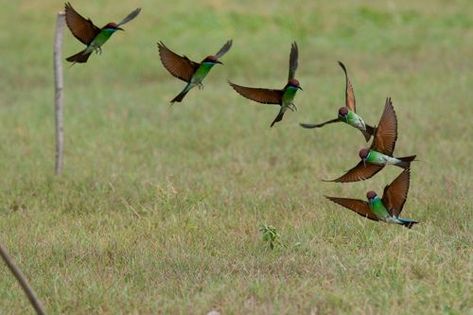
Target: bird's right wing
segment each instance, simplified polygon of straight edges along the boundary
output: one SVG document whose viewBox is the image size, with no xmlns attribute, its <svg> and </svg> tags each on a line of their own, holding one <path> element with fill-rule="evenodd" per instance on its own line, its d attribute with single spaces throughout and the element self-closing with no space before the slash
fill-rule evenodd
<svg viewBox="0 0 473 315">
<path fill-rule="evenodd" d="M 141 8 L 137 8 L 129 14 L 121 21 L 116 25 L 119 26 L 120 26 L 125 24 L 132 20 L 138 16 L 141 10 Z"/>
<path fill-rule="evenodd" d="M 294 79 L 295 77 L 295 73 L 297 69 L 298 65 L 298 47 L 296 42 L 293 42 L 291 48 L 289 63 L 289 68 L 288 81 Z"/>
<path fill-rule="evenodd" d="M 409 188 L 410 178 L 410 169 L 406 168 L 391 184 L 387 185 L 384 189 L 382 200 L 384 205 L 393 216 L 399 216 L 406 200 Z"/>
<path fill-rule="evenodd" d="M 283 90 L 272 89 L 256 88 L 246 87 L 242 86 L 229 82 L 229 83 L 237 93 L 249 99 L 260 103 L 269 104 L 281 104 L 282 102 Z"/>
<path fill-rule="evenodd" d="M 392 156 L 395 146 L 397 138 L 397 118 L 390 98 L 386 98 L 385 107 L 382 115 L 378 125 L 375 132 L 373 143 L 371 148 L 374 150 L 387 155 Z"/>
<path fill-rule="evenodd" d="M 65 5 L 65 17 L 66 23 L 69 28 L 74 36 L 85 45 L 89 45 L 97 35 L 101 30 L 96 26 L 93 23 L 90 19 L 87 19 L 82 16 L 76 11 L 74 9 L 68 1 Z"/>
<path fill-rule="evenodd" d="M 346 107 L 350 109 L 351 111 L 356 112 L 356 103 L 355 96 L 352 84 L 348 76 L 347 71 L 345 66 L 342 62 L 338 61 L 338 62 L 340 66 L 343 70 L 345 74 L 346 81 L 345 96 L 345 103 Z"/>
<path fill-rule="evenodd" d="M 319 124 L 315 124 L 301 123 L 300 124 L 301 127 L 309 129 L 318 128 L 323 126 L 327 124 L 335 123 L 340 122 L 340 119 L 338 118 L 334 118 L 336 119 L 329 120 L 325 122 Z"/>
<path fill-rule="evenodd" d="M 324 181 L 337 182 L 343 182 L 341 183 L 350 182 L 354 182 L 369 179 L 382 169 L 385 165 L 379 165 L 368 163 L 364 164 L 361 160 L 356 166 L 351 169 L 345 174 L 338 178 L 333 180 L 326 180 Z"/>
<path fill-rule="evenodd" d="M 324 196 L 328 199 L 348 209 L 349 209 L 366 218 L 374 221 L 378 221 L 378 219 L 372 212 L 369 207 L 368 203 L 365 201 L 359 200 L 357 199 L 343 198 Z"/>
<path fill-rule="evenodd" d="M 165 68 L 174 76 L 184 81 L 189 82 L 196 70 L 199 66 L 199 64 L 191 60 L 185 56 L 181 56 L 175 53 L 166 47 L 163 42 L 159 42 L 158 45 L 159 53 L 161 61 Z"/>
<path fill-rule="evenodd" d="M 221 57 L 229 51 L 232 45 L 232 40 L 228 40 L 224 45 L 216 54 L 217 59 L 221 58 Z"/>
</svg>

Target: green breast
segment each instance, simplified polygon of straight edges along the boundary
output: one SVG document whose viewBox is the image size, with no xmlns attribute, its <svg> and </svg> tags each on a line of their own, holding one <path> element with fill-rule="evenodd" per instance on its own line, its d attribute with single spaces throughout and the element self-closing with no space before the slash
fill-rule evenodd
<svg viewBox="0 0 473 315">
<path fill-rule="evenodd" d="M 111 36 L 116 30 L 110 29 L 103 29 L 105 30 L 101 30 L 100 32 L 94 39 L 91 43 L 90 46 L 97 47 L 101 47 Z"/>
<path fill-rule="evenodd" d="M 296 94 L 297 90 L 298 89 L 290 86 L 285 89 L 282 99 L 283 106 L 292 103 Z"/>
<path fill-rule="evenodd" d="M 370 209 L 379 219 L 383 220 L 391 215 L 389 213 L 387 210 L 379 197 L 375 197 L 373 200 L 369 201 L 369 205 Z"/>
<path fill-rule="evenodd" d="M 215 64 L 209 63 L 201 63 L 192 78 L 192 82 L 195 84 L 201 83 L 202 81 L 206 76 L 214 65 Z"/>
</svg>

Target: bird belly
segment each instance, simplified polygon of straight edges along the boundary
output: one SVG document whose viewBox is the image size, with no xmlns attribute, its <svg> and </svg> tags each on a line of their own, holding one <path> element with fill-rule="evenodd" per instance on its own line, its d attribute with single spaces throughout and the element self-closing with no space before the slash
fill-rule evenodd
<svg viewBox="0 0 473 315">
<path fill-rule="evenodd" d="M 391 164 L 395 164 L 397 160 L 393 158 L 378 152 L 370 152 L 370 155 L 366 162 L 368 162 L 372 164 L 383 165 Z"/>
</svg>

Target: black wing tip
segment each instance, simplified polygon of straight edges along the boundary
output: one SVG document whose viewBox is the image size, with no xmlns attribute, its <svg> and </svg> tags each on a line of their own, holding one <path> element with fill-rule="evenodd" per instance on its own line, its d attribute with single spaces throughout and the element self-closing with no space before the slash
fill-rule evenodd
<svg viewBox="0 0 473 315">
<path fill-rule="evenodd" d="M 345 65 L 342 61 L 338 61 L 339 66 L 340 66 L 345 73 L 346 75 L 347 73 L 347 69 Z"/>
<path fill-rule="evenodd" d="M 313 124 L 303 123 L 299 123 L 300 126 L 306 129 L 312 129 L 317 127 Z"/>
</svg>

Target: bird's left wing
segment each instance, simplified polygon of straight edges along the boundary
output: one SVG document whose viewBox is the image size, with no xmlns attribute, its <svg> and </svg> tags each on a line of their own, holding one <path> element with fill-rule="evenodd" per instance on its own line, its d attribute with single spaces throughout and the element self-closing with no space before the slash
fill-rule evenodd
<svg viewBox="0 0 473 315">
<path fill-rule="evenodd" d="M 354 182 L 369 179 L 382 169 L 385 165 L 379 165 L 368 163 L 364 164 L 361 160 L 357 165 L 345 173 L 345 174 L 338 178 L 333 180 L 323 180 L 330 182 Z"/>
<path fill-rule="evenodd" d="M 300 124 L 301 127 L 309 129 L 322 127 L 323 126 L 327 124 L 335 123 L 340 122 L 340 119 L 338 118 L 334 118 L 336 119 L 329 120 L 325 122 L 319 124 L 315 124 L 301 123 Z"/>
<path fill-rule="evenodd" d="M 407 168 L 390 184 L 385 187 L 382 198 L 383 203 L 392 216 L 399 216 L 406 201 L 409 188 L 410 178 L 410 170 L 411 169 Z"/>
<path fill-rule="evenodd" d="M 387 155 L 392 156 L 395 146 L 397 138 L 397 118 L 391 100 L 391 98 L 387 98 L 385 104 L 385 108 L 375 132 L 373 143 L 371 148 L 374 150 Z"/>
<path fill-rule="evenodd" d="M 137 8 L 129 14 L 121 21 L 116 25 L 119 26 L 120 26 L 125 24 L 132 20 L 138 16 L 141 10 L 141 8 Z"/>
<path fill-rule="evenodd" d="M 364 217 L 374 221 L 378 221 L 378 219 L 372 212 L 369 207 L 368 203 L 365 201 L 359 200 L 357 199 L 343 198 L 324 196 L 328 199 L 346 208 L 351 210 Z"/>
<path fill-rule="evenodd" d="M 215 56 L 216 56 L 218 60 L 221 57 L 229 51 L 232 45 L 232 40 L 230 40 L 226 42 L 222 47 L 216 54 Z"/>
<path fill-rule="evenodd" d="M 72 6 L 68 1 L 65 5 L 65 15 L 66 23 L 68 27 L 71 31 L 74 36 L 85 45 L 89 45 L 101 30 L 96 26 L 93 23 L 90 19 L 87 19 L 80 15 Z"/>
<path fill-rule="evenodd" d="M 355 96 L 352 84 L 348 76 L 347 71 L 345 66 L 342 62 L 338 61 L 338 62 L 340 66 L 344 72 L 346 81 L 345 96 L 345 103 L 346 107 L 350 109 L 351 111 L 356 112 L 356 103 Z"/>
<path fill-rule="evenodd" d="M 241 95 L 249 99 L 260 103 L 269 104 L 281 104 L 282 100 L 283 92 L 282 90 L 273 89 L 255 88 L 241 86 L 230 82 L 229 83 L 233 88 L 233 89 Z"/>
<path fill-rule="evenodd" d="M 295 73 L 297 69 L 298 65 L 298 47 L 296 42 L 293 42 L 291 48 L 290 56 L 289 61 L 289 68 L 288 81 L 294 79 L 295 77 Z"/>
<path fill-rule="evenodd" d="M 162 42 L 158 42 L 158 47 L 161 61 L 166 69 L 174 76 L 184 81 L 189 82 L 196 70 L 199 66 L 199 64 L 191 60 L 185 56 L 181 56 L 168 49 Z"/>
</svg>

